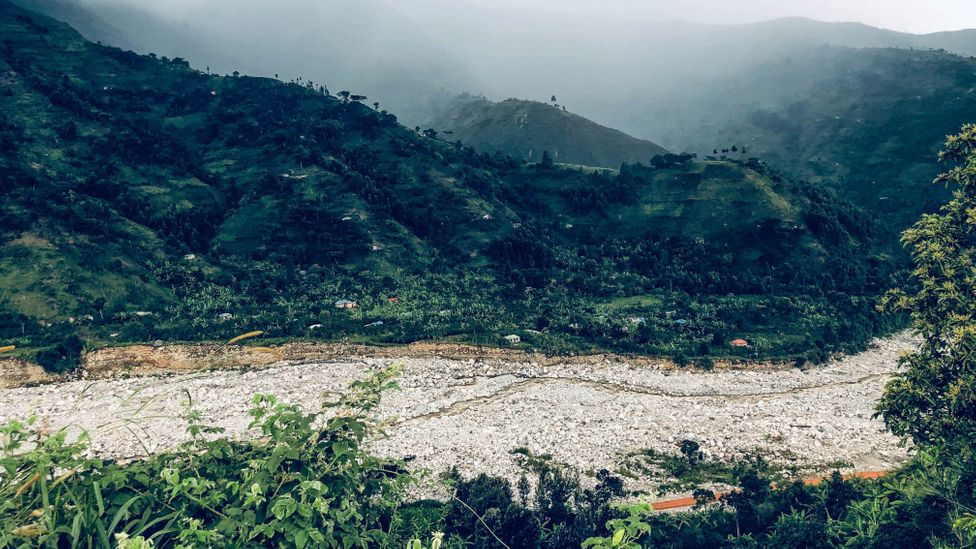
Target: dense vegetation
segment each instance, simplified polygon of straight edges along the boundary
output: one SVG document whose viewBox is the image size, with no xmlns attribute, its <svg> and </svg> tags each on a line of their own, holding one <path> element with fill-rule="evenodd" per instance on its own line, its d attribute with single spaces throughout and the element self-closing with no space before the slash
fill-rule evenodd
<svg viewBox="0 0 976 549">
<path fill-rule="evenodd" d="M 823 47 L 759 65 L 684 99 L 699 106 L 693 123 L 681 120 L 690 129 L 679 140 L 689 150 L 711 153 L 735 143 L 779 169 L 814 183 L 834 188 L 840 196 L 881 216 L 892 238 L 923 214 L 935 211 L 949 196 L 941 189 L 917 184 L 932 179 L 941 171 L 935 157 L 946 135 L 955 132 L 962 123 L 969 121 L 976 106 L 976 58 L 952 55 L 940 50 L 866 49 Z M 674 116 L 686 114 L 690 107 L 673 109 Z"/>
<path fill-rule="evenodd" d="M 0 209 L 0 323 L 4 338 L 31 347 L 36 359 L 53 369 L 68 369 L 87 342 L 212 338 L 259 326 L 278 337 L 313 336 L 312 322 L 328 335 L 396 342 L 431 336 L 493 342 L 503 333 L 520 330 L 532 345 L 558 351 L 597 347 L 698 357 L 727 352 L 728 337 L 749 336 L 749 355 L 790 355 L 820 359 L 830 350 L 860 344 L 890 322 L 873 313 L 873 299 L 895 276 L 874 215 L 818 187 L 787 179 L 756 160 L 697 160 L 689 155 L 663 155 L 612 172 L 561 168 L 549 160 L 530 165 L 418 135 L 346 91 L 330 96 L 321 85 L 202 74 L 180 60 L 157 59 L 90 44 L 62 26 L 0 2 L 0 164 L 4 194 Z M 733 467 L 703 461 L 692 440 L 681 443 L 681 456 L 654 456 L 683 488 L 720 479 L 737 487 L 717 503 L 674 515 L 654 514 L 645 504 L 619 503 L 627 494 L 617 473 L 601 470 L 593 487 L 583 487 L 574 472 L 525 454 L 526 479 L 513 486 L 505 479 L 449 475 L 450 499 L 408 502 L 406 488 L 419 479 L 407 461 L 377 458 L 363 447 L 381 428 L 372 417 L 383 391 L 394 389 L 395 369 L 381 370 L 317 412 L 304 411 L 268 395 L 256 395 L 251 417 L 262 438 L 252 442 L 227 440 L 187 405 L 189 443 L 170 452 L 127 463 L 91 458 L 85 433 L 51 432 L 31 420 L 7 422 L 0 430 L 0 545 L 73 547 L 410 546 L 487 547 L 968 547 L 976 543 L 976 459 L 973 454 L 976 245 L 976 127 L 948 140 L 942 159 L 954 165 L 940 179 L 954 194 L 940 214 L 928 215 L 903 236 L 915 262 L 913 278 L 886 300 L 893 310 L 909 315 L 925 341 L 887 388 L 878 410 L 891 431 L 916 444 L 913 463 L 880 482 L 846 481 L 836 475 L 816 486 L 805 485 L 754 460 Z M 335 309 L 339 298 L 357 299 L 358 309 Z M 713 495 L 702 488 L 695 493 L 705 505 Z"/>
<path fill-rule="evenodd" d="M 535 475 L 535 485 L 523 478 L 514 489 L 507 480 L 480 476 L 470 480 L 449 474 L 450 499 L 406 503 L 403 490 L 416 479 L 407 462 L 376 458 L 362 444 L 381 431 L 372 415 L 384 390 L 394 389 L 395 368 L 382 369 L 318 412 L 308 413 L 268 395 L 255 396 L 252 426 L 264 436 L 259 441 L 243 443 L 220 438 L 220 430 L 204 425 L 188 401 L 185 417 L 191 441 L 175 451 L 126 464 L 87 458 L 85 433 L 73 441 L 66 430 L 49 433 L 29 420 L 8 422 L 0 431 L 0 544 L 7 546 L 107 547 L 218 547 L 265 546 L 388 547 L 468 547 L 557 548 L 577 546 L 605 548 L 676 547 L 969 547 L 976 543 L 976 458 L 973 453 L 976 400 L 973 391 L 973 277 L 976 273 L 976 126 L 969 126 L 950 140 L 942 157 L 957 164 L 939 180 L 949 183 L 955 196 L 941 214 L 927 216 L 904 235 L 913 252 L 920 289 L 915 292 L 895 291 L 891 303 L 909 312 L 926 341 L 918 352 L 905 358 L 908 369 L 889 384 L 879 410 L 894 433 L 914 439 L 917 455 L 911 463 L 880 482 L 846 481 L 837 473 L 815 487 L 775 475 L 759 458 L 732 468 L 705 462 L 693 441 L 681 442 L 680 454 L 661 461 L 666 471 L 683 479 L 731 481 L 738 487 L 712 505 L 714 494 L 702 488 L 694 491 L 701 508 L 676 514 L 656 514 L 646 504 L 616 504 L 625 493 L 621 479 L 607 471 L 598 472 L 594 488 L 582 488 L 575 475 L 523 451 L 527 470 Z"/>
<path fill-rule="evenodd" d="M 184 60 L 144 56 L 88 42 L 63 25 L 0 1 L 0 173 L 3 179 L 0 213 L 0 336 L 56 371 L 70 367 L 85 346 L 138 341 L 211 340 L 258 328 L 277 338 L 318 337 L 395 343 L 425 339 L 449 339 L 494 344 L 506 333 L 521 334 L 524 346 L 559 352 L 607 349 L 687 358 L 730 355 L 821 360 L 835 351 L 857 348 L 890 326 L 872 307 L 897 270 L 879 241 L 873 215 L 822 189 L 786 178 L 756 160 L 697 160 L 687 155 L 661 155 L 616 171 L 562 168 L 549 160 L 527 165 L 504 155 L 482 153 L 400 126 L 393 115 L 366 105 L 366 98 L 311 82 L 214 75 L 191 69 Z M 358 309 L 336 309 L 334 301 L 356 300 Z M 750 348 L 730 348 L 731 338 L 746 338 Z"/>
<path fill-rule="evenodd" d="M 554 161 L 565 164 L 601 167 L 615 169 L 624 163 L 647 162 L 651 157 L 668 153 L 663 148 L 651 142 L 634 138 L 619 131 L 601 126 L 578 115 L 568 112 L 565 106 L 560 106 L 556 97 L 549 103 L 511 99 L 496 103 L 481 97 L 462 95 L 453 100 L 429 124 L 442 133 L 447 141 L 460 141 L 481 151 L 498 152 L 531 162 L 540 162 L 545 154 L 549 154 Z"/>
</svg>

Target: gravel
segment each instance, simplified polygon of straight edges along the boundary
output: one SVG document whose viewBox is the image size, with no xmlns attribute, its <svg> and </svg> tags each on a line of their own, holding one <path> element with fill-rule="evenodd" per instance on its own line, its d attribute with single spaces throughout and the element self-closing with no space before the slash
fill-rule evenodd
<svg viewBox="0 0 976 549">
<path fill-rule="evenodd" d="M 650 448 L 673 453 L 681 439 L 698 440 L 707 456 L 732 460 L 757 449 L 779 461 L 813 470 L 841 461 L 858 470 L 884 470 L 905 461 L 907 452 L 873 415 L 875 403 L 890 375 L 897 371 L 897 358 L 918 344 L 908 333 L 876 341 L 868 351 L 807 370 L 719 370 L 707 372 L 613 362 L 550 364 L 484 359 L 405 358 L 398 360 L 351 356 L 344 360 L 253 369 L 164 376 L 67 382 L 0 390 L 0 422 L 36 414 L 46 429 L 89 430 L 94 453 L 108 457 L 137 457 L 171 448 L 186 438 L 181 414 L 187 393 L 208 423 L 224 427 L 230 436 L 247 437 L 247 412 L 253 393 L 273 394 L 312 410 L 320 405 L 324 393 L 342 391 L 370 368 L 394 362 L 402 363 L 401 390 L 386 394 L 379 416 L 393 420 L 386 437 L 371 443 L 376 452 L 395 457 L 415 456 L 415 465 L 438 473 L 455 465 L 465 474 L 487 473 L 515 478 L 521 471 L 511 450 L 521 446 L 537 454 L 545 454 L 582 472 L 615 468 L 626 454 Z"/>
</svg>

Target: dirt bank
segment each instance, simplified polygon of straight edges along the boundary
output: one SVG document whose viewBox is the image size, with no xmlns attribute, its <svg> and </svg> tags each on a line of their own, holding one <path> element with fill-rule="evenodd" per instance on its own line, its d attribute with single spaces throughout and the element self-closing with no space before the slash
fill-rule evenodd
<svg viewBox="0 0 976 549">
<path fill-rule="evenodd" d="M 21 359 L 0 358 L 0 389 L 79 379 L 100 379 L 233 369 L 247 369 L 315 362 L 329 362 L 350 359 L 418 359 L 437 358 L 453 360 L 486 359 L 503 361 L 530 362 L 547 365 L 562 364 L 584 364 L 597 365 L 616 362 L 625 362 L 638 366 L 652 366 L 660 368 L 677 368 L 668 360 L 659 358 L 605 354 L 566 356 L 552 356 L 520 350 L 446 343 L 422 342 L 398 346 L 375 346 L 355 344 L 303 342 L 297 341 L 268 347 L 213 344 L 134 345 L 102 348 L 87 353 L 82 360 L 82 368 L 68 376 L 57 376 L 45 373 L 41 367 Z M 716 369 L 787 369 L 790 365 L 774 362 L 724 360 L 716 362 Z"/>
</svg>

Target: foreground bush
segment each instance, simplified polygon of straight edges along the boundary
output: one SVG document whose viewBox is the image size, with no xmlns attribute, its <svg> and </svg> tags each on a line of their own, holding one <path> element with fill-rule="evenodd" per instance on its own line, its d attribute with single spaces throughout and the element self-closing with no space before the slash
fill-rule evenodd
<svg viewBox="0 0 976 549">
<path fill-rule="evenodd" d="M 399 462 L 377 458 L 362 449 L 364 440 L 378 433 L 378 426 L 369 418 L 383 391 L 393 386 L 393 368 L 375 372 L 368 380 L 354 384 L 352 392 L 337 401 L 326 403 L 320 411 L 306 414 L 297 407 L 264 395 L 255 396 L 251 427 L 262 432 L 260 441 L 245 443 L 216 437 L 220 430 L 202 426 L 196 413 L 188 413 L 190 441 L 174 452 L 127 464 L 86 458 L 86 435 L 70 443 L 66 430 L 46 435 L 32 423 L 13 422 L 3 427 L 0 466 L 0 546 L 89 547 L 136 547 L 147 541 L 158 547 L 266 546 L 367 547 L 388 543 L 386 530 L 408 484 L 413 480 Z"/>
</svg>

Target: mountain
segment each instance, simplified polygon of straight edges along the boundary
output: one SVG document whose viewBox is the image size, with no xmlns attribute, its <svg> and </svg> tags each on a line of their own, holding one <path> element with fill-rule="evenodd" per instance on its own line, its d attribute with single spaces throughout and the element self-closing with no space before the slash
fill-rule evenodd
<svg viewBox="0 0 976 549">
<path fill-rule="evenodd" d="M 557 103 L 547 104 L 539 102 L 512 99 L 495 103 L 482 97 L 460 96 L 441 114 L 429 123 L 432 127 L 447 134 L 449 138 L 485 151 L 500 152 L 531 162 L 539 162 L 547 150 L 555 162 L 616 169 L 623 163 L 648 162 L 652 157 L 668 153 L 665 149 L 651 142 L 634 138 L 619 131 L 604 127 L 559 107 Z"/>
<path fill-rule="evenodd" d="M 832 187 L 844 197 L 881 216 L 892 231 L 900 231 L 916 220 L 921 212 L 934 211 L 949 196 L 945 190 L 930 184 L 943 167 L 935 160 L 946 135 L 952 134 L 976 112 L 976 60 L 932 50 L 822 48 L 754 68 L 685 99 L 668 111 L 684 118 L 685 130 L 674 137 L 684 149 L 709 154 L 735 144 L 776 167 L 807 180 Z M 654 117 L 647 122 L 662 125 L 663 117 Z"/>
<path fill-rule="evenodd" d="M 87 38 L 145 53 L 186 58 L 196 66 L 220 72 L 307 79 L 370 96 L 410 125 L 428 125 L 452 97 L 467 90 L 497 100 L 512 97 L 546 99 L 555 94 L 569 110 L 602 124 L 677 151 L 679 144 L 665 139 L 675 128 L 655 123 L 649 114 L 668 109 L 676 100 L 750 68 L 824 46 L 941 49 L 964 55 L 976 55 L 976 30 L 914 35 L 853 23 L 830 23 L 795 17 L 741 25 L 712 25 L 675 21 L 659 22 L 616 16 L 597 18 L 489 8 L 452 0 L 435 0 L 411 4 L 410 9 L 389 0 L 365 0 L 358 2 L 287 0 L 271 3 L 250 2 L 244 10 L 236 0 L 159 5 L 131 0 L 16 0 L 23 5 L 76 25 Z"/>
<path fill-rule="evenodd" d="M 89 42 L 65 25 L 0 0 L 0 171 L 4 178 L 0 208 L 0 339 L 41 355 L 49 368 L 65 368 L 80 338 L 90 345 L 133 341 L 222 339 L 254 328 L 278 338 L 311 337 L 392 343 L 433 338 L 493 343 L 512 331 L 525 336 L 525 345 L 562 353 L 596 348 L 689 356 L 740 354 L 821 359 L 833 349 L 862 345 L 886 326 L 872 304 L 893 271 L 870 214 L 817 187 L 791 180 L 757 161 L 696 161 L 689 155 L 660 155 L 648 165 L 623 165 L 620 173 L 526 164 L 505 155 L 486 153 L 419 134 L 399 124 L 394 116 L 315 86 L 253 77 L 215 75 L 193 69 L 185 60 L 142 55 Z M 732 335 L 754 342 L 748 351 L 729 349 L 724 342 Z M 343 298 L 358 302 L 353 310 L 333 306 Z"/>
<path fill-rule="evenodd" d="M 368 97 L 409 122 L 418 124 L 436 114 L 439 105 L 467 89 L 479 89 L 482 85 L 431 31 L 411 22 L 398 7 L 383 0 L 361 0 L 353 3 L 336 0 L 291 0 L 293 9 L 285 9 L 280 5 L 253 2 L 244 10 L 236 0 L 188 3 L 175 10 L 171 5 L 121 1 L 103 2 L 88 0 L 15 0 L 17 5 L 71 24 L 88 39 L 142 53 L 187 59 L 196 66 L 220 74 L 243 73 L 248 75 L 317 82 L 337 91 L 348 90 Z"/>
</svg>

